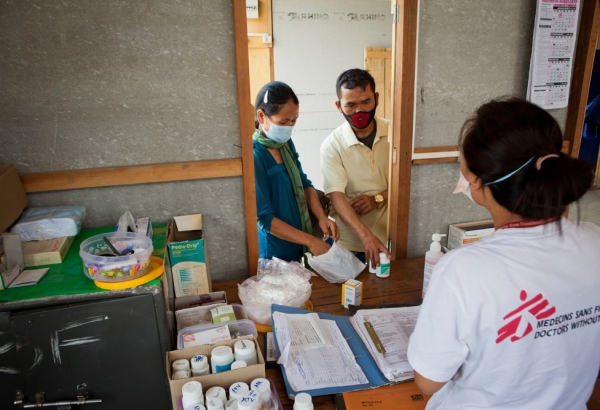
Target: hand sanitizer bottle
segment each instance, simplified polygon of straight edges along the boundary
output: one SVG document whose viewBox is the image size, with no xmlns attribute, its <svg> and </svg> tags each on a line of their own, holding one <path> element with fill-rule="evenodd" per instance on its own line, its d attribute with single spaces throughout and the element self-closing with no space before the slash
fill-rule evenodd
<svg viewBox="0 0 600 410">
<path fill-rule="evenodd" d="M 441 245 L 440 241 L 442 236 L 447 236 L 444 234 L 440 235 L 439 233 L 432 234 L 432 242 L 430 246 L 430 250 L 426 252 L 425 257 L 424 276 L 422 294 L 422 298 L 424 299 L 429 282 L 431 278 L 432 272 L 434 267 L 444 254 L 441 250 Z"/>
</svg>

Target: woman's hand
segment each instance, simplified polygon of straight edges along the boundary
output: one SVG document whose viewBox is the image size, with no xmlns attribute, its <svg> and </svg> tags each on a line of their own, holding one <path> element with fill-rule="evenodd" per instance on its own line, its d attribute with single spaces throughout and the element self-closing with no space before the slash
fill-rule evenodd
<svg viewBox="0 0 600 410">
<path fill-rule="evenodd" d="M 332 220 L 327 217 L 323 217 L 319 219 L 319 226 L 327 238 L 332 238 L 336 242 L 339 238 L 339 232 L 336 223 Z"/>
<path fill-rule="evenodd" d="M 331 247 L 328 243 L 322 240 L 315 237 L 311 237 L 313 238 L 307 246 L 308 246 L 311 252 L 314 256 L 318 256 L 323 254 L 327 252 Z"/>
</svg>

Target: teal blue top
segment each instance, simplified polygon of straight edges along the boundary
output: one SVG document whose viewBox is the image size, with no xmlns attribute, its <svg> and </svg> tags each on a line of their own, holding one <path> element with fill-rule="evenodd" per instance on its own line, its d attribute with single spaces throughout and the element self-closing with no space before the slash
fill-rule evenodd
<svg viewBox="0 0 600 410">
<path fill-rule="evenodd" d="M 260 258 L 268 259 L 275 257 L 286 261 L 299 260 L 303 254 L 303 246 L 276 237 L 270 233 L 272 218 L 276 217 L 294 228 L 302 230 L 299 212 L 292 188 L 292 184 L 284 164 L 277 163 L 268 149 L 255 141 L 253 141 L 257 209 L 259 252 Z M 293 141 L 288 141 L 290 149 L 296 160 L 302 182 L 304 188 L 312 187 L 312 183 L 303 171 Z"/>
</svg>

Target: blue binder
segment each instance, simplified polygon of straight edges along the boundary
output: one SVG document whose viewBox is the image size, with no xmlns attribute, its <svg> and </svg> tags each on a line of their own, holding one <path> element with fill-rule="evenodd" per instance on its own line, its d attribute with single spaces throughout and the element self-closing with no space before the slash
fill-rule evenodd
<svg viewBox="0 0 600 410">
<path fill-rule="evenodd" d="M 272 312 L 280 312 L 290 314 L 300 314 L 317 313 L 321 319 L 335 320 L 342 334 L 347 340 L 349 346 L 355 356 L 357 363 L 362 369 L 369 382 L 368 384 L 362 384 L 346 386 L 340 386 L 317 389 L 302 391 L 294 391 L 289 383 L 285 370 L 282 365 L 281 368 L 288 396 L 293 399 L 297 393 L 304 392 L 308 393 L 312 396 L 328 395 L 352 391 L 374 388 L 393 383 L 382 374 L 368 349 L 364 344 L 350 321 L 350 316 L 340 316 L 323 313 L 309 311 L 297 308 L 273 304 L 272 307 Z M 276 341 L 275 345 L 278 356 L 280 353 L 278 343 Z M 272 322 L 275 339 L 277 329 Z"/>
</svg>

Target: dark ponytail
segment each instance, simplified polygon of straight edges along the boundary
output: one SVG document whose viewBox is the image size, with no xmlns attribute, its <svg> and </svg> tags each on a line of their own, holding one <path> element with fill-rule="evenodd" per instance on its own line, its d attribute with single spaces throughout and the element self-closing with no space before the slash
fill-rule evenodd
<svg viewBox="0 0 600 410">
<path fill-rule="evenodd" d="M 258 129 L 259 125 L 257 117 L 257 112 L 259 109 L 263 110 L 268 117 L 275 115 L 291 100 L 298 105 L 299 101 L 291 87 L 284 83 L 279 81 L 274 81 L 266 84 L 260 89 L 257 95 L 254 106 L 255 122 L 255 128 Z"/>
<path fill-rule="evenodd" d="M 518 98 L 505 97 L 490 101 L 480 106 L 472 117 L 465 122 L 461 131 L 462 154 L 470 171 L 482 179 L 483 183 L 489 187 L 496 202 L 511 212 L 519 215 L 527 220 L 560 218 L 568 205 L 580 199 L 590 187 L 593 179 L 592 166 L 589 162 L 573 158 L 561 153 L 563 138 L 562 132 L 555 119 L 548 113 L 538 106 Z M 517 170 L 511 177 L 498 181 Z"/>
</svg>

